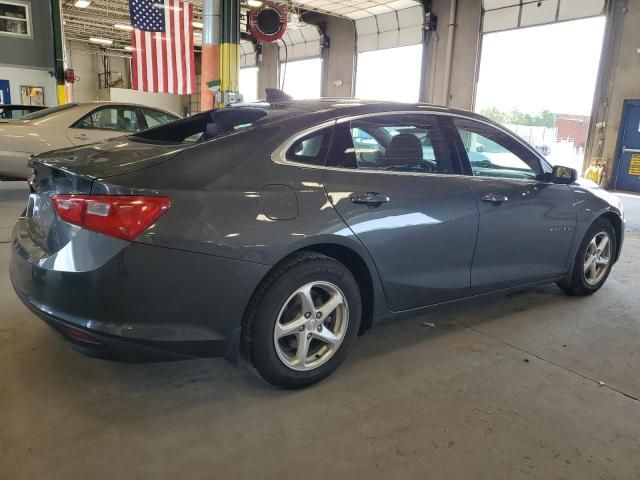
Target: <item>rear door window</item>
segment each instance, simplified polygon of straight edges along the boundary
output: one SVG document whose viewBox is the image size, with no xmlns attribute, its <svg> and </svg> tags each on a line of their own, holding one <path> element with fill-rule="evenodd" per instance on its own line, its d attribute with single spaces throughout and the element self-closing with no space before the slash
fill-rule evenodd
<svg viewBox="0 0 640 480">
<path fill-rule="evenodd" d="M 136 132 L 141 129 L 139 125 L 137 109 L 136 107 L 117 106 L 111 107 L 110 106 L 97 109 L 85 116 L 75 123 L 71 128 L 87 129 L 110 130 L 126 132 Z"/>
<path fill-rule="evenodd" d="M 324 166 L 330 145 L 332 135 L 333 127 L 328 127 L 309 134 L 297 140 L 286 152 L 286 159 L 291 162 L 308 164 L 318 166 Z"/>
<path fill-rule="evenodd" d="M 152 128 L 160 126 L 169 123 L 178 119 L 179 118 L 169 114 L 169 113 L 143 107 L 142 109 L 145 120 L 148 128 Z"/>
<path fill-rule="evenodd" d="M 348 124 L 341 124 L 337 128 L 330 157 L 330 166 L 392 172 L 424 173 L 431 174 L 461 174 L 461 169 L 457 157 L 451 154 L 450 141 L 446 139 L 436 116 L 421 114 L 390 114 L 353 120 Z"/>
</svg>

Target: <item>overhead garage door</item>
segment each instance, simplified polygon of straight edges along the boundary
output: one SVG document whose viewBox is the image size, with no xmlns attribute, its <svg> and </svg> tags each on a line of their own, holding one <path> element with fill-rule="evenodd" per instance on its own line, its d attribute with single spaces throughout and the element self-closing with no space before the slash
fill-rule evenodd
<svg viewBox="0 0 640 480">
<path fill-rule="evenodd" d="M 241 40 L 240 43 L 240 64 L 239 64 L 241 68 L 245 67 L 249 67 L 256 66 L 256 51 L 254 43 L 251 41 L 245 40 Z"/>
<path fill-rule="evenodd" d="M 298 60 L 308 58 L 319 57 L 321 53 L 320 40 L 320 30 L 314 25 L 308 25 L 301 28 L 288 29 L 283 36 L 279 47 L 279 56 L 281 61 L 294 60 Z"/>
<path fill-rule="evenodd" d="M 357 49 L 359 53 L 364 52 L 420 44 L 422 40 L 422 27 L 424 20 L 423 9 L 421 5 L 411 7 L 356 19 L 355 22 L 357 34 Z M 408 2 L 401 5 L 411 4 L 415 2 Z"/>
<path fill-rule="evenodd" d="M 487 33 L 537 25 L 547 24 L 562 21 L 592 17 L 604 14 L 605 0 L 483 0 L 483 16 L 482 29 L 483 33 Z"/>
</svg>

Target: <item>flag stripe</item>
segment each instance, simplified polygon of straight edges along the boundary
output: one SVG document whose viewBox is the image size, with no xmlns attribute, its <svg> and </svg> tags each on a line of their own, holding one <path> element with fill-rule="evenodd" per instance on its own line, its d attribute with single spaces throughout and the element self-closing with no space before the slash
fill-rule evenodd
<svg viewBox="0 0 640 480">
<path fill-rule="evenodd" d="M 166 33 L 163 33 L 162 36 L 162 66 L 163 66 L 161 74 L 162 75 L 163 91 L 170 91 L 168 80 L 169 76 L 168 75 L 167 52 L 167 48 L 168 42 Z"/>
<path fill-rule="evenodd" d="M 145 32 L 144 36 L 145 38 L 145 55 L 146 75 L 147 91 L 154 92 L 154 75 L 153 62 L 152 51 L 151 32 Z"/>
<path fill-rule="evenodd" d="M 148 71 L 148 67 L 146 59 L 146 32 L 142 32 L 140 36 L 141 44 L 140 54 L 141 60 L 141 68 L 142 86 L 144 91 L 148 91 L 148 77 L 147 75 Z"/>
<path fill-rule="evenodd" d="M 136 7 L 141 23 L 140 28 L 135 28 L 132 34 L 132 76 L 134 89 L 152 92 L 164 92 L 178 94 L 192 94 L 195 90 L 195 70 L 192 20 L 193 16 L 193 5 L 189 2 L 184 2 L 177 0 L 158 0 L 154 4 L 148 3 L 148 8 L 158 8 L 157 4 L 162 2 L 164 6 L 163 11 L 164 24 L 158 27 L 158 23 L 152 24 L 147 20 L 151 14 L 147 15 L 140 13 L 141 7 Z"/>
<path fill-rule="evenodd" d="M 170 12 L 165 12 L 166 18 L 166 30 L 165 49 L 168 59 L 167 73 L 168 75 L 168 90 L 171 92 L 175 92 L 175 82 L 173 76 L 174 67 L 175 63 L 175 58 L 172 51 L 172 46 L 173 30 L 172 23 L 170 20 Z"/>
<path fill-rule="evenodd" d="M 183 64 L 182 57 L 182 51 L 179 45 L 176 44 L 174 47 L 176 55 L 175 72 L 177 83 L 177 93 L 181 95 L 183 91 L 182 76 L 183 69 L 182 68 Z M 172 27 L 174 28 L 175 36 L 177 38 L 181 38 L 180 17 L 179 11 L 174 11 L 172 8 L 173 16 L 172 14 L 173 23 Z M 169 0 L 170 4 L 173 5 L 173 0 Z"/>
<path fill-rule="evenodd" d="M 164 35 L 160 33 L 155 33 L 154 56 L 156 58 L 157 84 L 157 92 L 163 92 L 165 88 L 163 80 L 163 75 L 162 73 L 164 69 L 163 60 L 163 39 Z"/>
<path fill-rule="evenodd" d="M 182 17 L 183 33 L 185 40 L 183 47 L 185 68 L 184 67 L 185 87 L 185 92 L 189 89 L 190 83 L 190 60 L 187 54 L 190 45 L 189 18 L 190 18 L 189 11 L 191 7 L 191 4 L 184 4 L 184 11 Z"/>
</svg>

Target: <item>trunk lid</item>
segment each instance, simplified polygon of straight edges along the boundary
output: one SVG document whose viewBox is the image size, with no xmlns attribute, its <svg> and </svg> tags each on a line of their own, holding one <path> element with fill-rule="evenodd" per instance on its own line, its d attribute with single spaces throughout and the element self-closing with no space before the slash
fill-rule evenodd
<svg viewBox="0 0 640 480">
<path fill-rule="evenodd" d="M 93 180 L 99 178 L 105 178 L 129 173 L 167 161 L 186 147 L 182 145 L 169 145 L 144 142 L 132 137 L 119 137 L 92 144 L 73 147 L 43 153 L 34 156 L 34 163 L 40 163 L 55 169 L 61 170 L 86 179 Z"/>
<path fill-rule="evenodd" d="M 72 240 L 78 228 L 59 219 L 50 200 L 54 194 L 88 194 L 91 190 L 92 180 L 83 177 L 77 176 L 72 173 L 36 161 L 33 166 L 35 172 L 29 179 L 30 191 L 24 216 L 26 217 L 28 233 L 31 238 L 42 250 L 42 255 L 49 255 L 57 252 Z"/>
<path fill-rule="evenodd" d="M 158 164 L 171 158 L 185 147 L 179 146 L 158 145 L 140 142 L 123 137 L 90 145 L 47 152 L 33 156 L 33 165 L 34 173 L 29 180 L 30 193 L 25 214 L 30 237 L 43 251 L 43 255 L 50 255 L 59 251 L 72 240 L 81 228 L 63 221 L 57 215 L 50 198 L 56 194 L 90 194 L 94 180 L 132 172 Z"/>
</svg>

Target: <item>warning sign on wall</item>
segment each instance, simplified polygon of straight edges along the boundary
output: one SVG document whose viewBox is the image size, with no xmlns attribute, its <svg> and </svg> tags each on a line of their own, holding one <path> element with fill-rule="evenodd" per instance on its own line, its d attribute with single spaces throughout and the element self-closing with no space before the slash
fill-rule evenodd
<svg viewBox="0 0 640 480">
<path fill-rule="evenodd" d="M 640 176 L 640 154 L 632 154 L 630 161 L 629 171 L 629 175 L 631 175 Z"/>
</svg>

